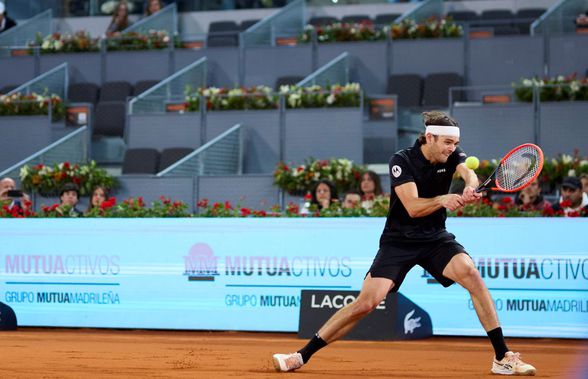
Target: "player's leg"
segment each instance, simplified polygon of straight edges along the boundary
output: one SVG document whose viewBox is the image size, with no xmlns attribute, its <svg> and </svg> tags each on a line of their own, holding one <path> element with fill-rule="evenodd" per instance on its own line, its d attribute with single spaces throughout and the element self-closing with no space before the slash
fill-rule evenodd
<svg viewBox="0 0 588 379">
<path fill-rule="evenodd" d="M 274 354 L 273 357 L 274 366 L 277 371 L 291 371 L 299 368 L 308 361 L 313 354 L 328 344 L 341 338 L 347 334 L 355 325 L 360 320 L 377 307 L 394 285 L 392 279 L 382 278 L 372 278 L 369 272 L 363 283 L 361 292 L 355 300 L 335 313 L 323 326 L 315 336 L 301 349 L 295 353 L 287 354 Z"/>
<path fill-rule="evenodd" d="M 503 333 L 499 323 L 498 318 L 492 297 L 473 262 L 471 258 L 465 253 L 460 253 L 453 256 L 442 272 L 443 276 L 457 282 L 469 291 L 475 310 L 482 325 L 487 333 L 495 351 L 495 356 L 491 371 L 496 374 L 513 375 L 535 375 L 536 371 L 534 367 L 522 361 L 518 353 L 514 353 L 509 350 L 504 339 Z"/>
</svg>

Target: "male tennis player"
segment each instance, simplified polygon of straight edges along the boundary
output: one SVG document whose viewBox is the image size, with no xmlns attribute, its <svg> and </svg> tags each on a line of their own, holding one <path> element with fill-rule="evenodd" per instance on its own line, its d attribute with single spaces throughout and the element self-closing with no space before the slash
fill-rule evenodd
<svg viewBox="0 0 588 379">
<path fill-rule="evenodd" d="M 273 355 L 273 362 L 277 371 L 291 371 L 302 367 L 314 353 L 328 344 L 341 338 L 352 329 L 357 322 L 375 309 L 390 291 L 398 291 L 407 273 L 417 264 L 423 267 L 445 287 L 457 282 L 469 291 L 478 317 L 488 336 L 495 351 L 491 373 L 506 375 L 535 375 L 535 368 L 521 360 L 519 354 L 510 351 L 506 345 L 491 296 L 472 260 L 452 234 L 445 229 L 446 209 L 453 211 L 468 203 L 480 200 L 481 194 L 474 192 L 479 183 L 476 174 L 465 166 L 466 154 L 458 147 L 460 134 L 457 122 L 442 112 L 433 111 L 423 113 L 426 130 L 418 139 L 413 147 L 402 150 L 393 155 L 389 164 L 392 191 L 387 221 L 380 240 L 380 248 L 364 280 L 360 294 L 356 300 L 334 314 L 302 349 L 294 353 Z M 456 170 L 466 182 L 462 195 L 448 193 L 453 175 Z"/>
</svg>

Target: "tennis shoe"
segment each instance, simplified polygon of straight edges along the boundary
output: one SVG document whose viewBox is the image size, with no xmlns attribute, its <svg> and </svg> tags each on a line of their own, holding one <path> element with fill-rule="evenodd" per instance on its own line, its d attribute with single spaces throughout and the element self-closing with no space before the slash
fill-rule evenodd
<svg viewBox="0 0 588 379">
<path fill-rule="evenodd" d="M 273 362 L 275 370 L 279 372 L 286 372 L 295 370 L 303 366 L 304 362 L 300 353 L 296 352 L 297 353 L 283 354 L 273 354 Z"/>
<path fill-rule="evenodd" d="M 520 354 L 509 351 L 507 352 L 502 360 L 497 360 L 495 357 L 492 364 L 491 372 L 494 374 L 503 375 L 534 376 L 536 372 L 536 368 L 520 359 Z"/>
</svg>

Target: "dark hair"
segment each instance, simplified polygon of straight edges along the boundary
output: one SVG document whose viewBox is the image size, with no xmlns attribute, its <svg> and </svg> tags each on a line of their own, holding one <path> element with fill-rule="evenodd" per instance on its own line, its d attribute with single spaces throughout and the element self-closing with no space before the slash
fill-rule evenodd
<svg viewBox="0 0 588 379">
<path fill-rule="evenodd" d="M 146 0 L 145 3 L 145 13 L 147 16 L 151 16 L 153 14 L 149 12 L 149 7 L 152 1 L 157 1 L 160 7 L 160 9 L 163 8 L 163 4 L 162 4 L 161 0 Z"/>
<path fill-rule="evenodd" d="M 329 204 L 331 204 L 336 200 L 338 199 L 338 195 L 337 190 L 335 186 L 331 181 L 324 179 L 322 179 L 316 183 L 312 189 L 311 195 L 312 197 L 311 204 L 315 204 L 318 205 L 318 208 L 321 209 L 322 205 L 318 202 L 316 194 L 317 189 L 320 184 L 324 184 L 328 186 L 330 190 L 331 195 L 330 196 L 330 200 Z"/>
<path fill-rule="evenodd" d="M 366 173 L 368 175 L 370 179 L 374 182 L 375 186 L 374 191 L 374 195 L 377 196 L 382 195 L 383 192 L 379 175 L 373 171 L 369 170 L 368 169 L 361 177 L 361 181 L 363 181 L 363 177 Z M 363 191 L 361 189 L 361 184 L 360 186 L 360 195 L 364 195 Z"/>
<path fill-rule="evenodd" d="M 119 10 L 122 5 L 124 5 L 126 9 L 126 14 L 122 23 L 116 26 L 121 31 L 125 29 L 129 26 L 128 16 L 129 12 L 129 5 L 126 0 L 121 0 L 115 7 L 111 21 L 111 25 L 114 24 L 118 16 Z"/>
<path fill-rule="evenodd" d="M 92 201 L 93 196 L 95 191 L 98 189 L 102 189 L 103 193 L 104 191 L 105 199 L 108 199 L 110 195 L 109 192 L 109 190 L 105 187 L 101 185 L 96 185 L 92 190 L 90 197 L 90 201 L 89 202 L 87 211 L 89 212 L 90 211 L 94 208 Z"/>
<path fill-rule="evenodd" d="M 59 197 L 61 198 L 65 192 L 74 191 L 78 197 L 79 199 L 79 186 L 74 183 L 67 183 L 61 188 Z"/>
<path fill-rule="evenodd" d="M 424 125 L 426 126 L 429 125 L 452 126 L 459 126 L 456 120 L 449 116 L 445 113 L 441 111 L 428 111 L 422 113 Z M 423 145 L 426 144 L 426 139 L 424 131 L 418 136 L 418 142 Z"/>
</svg>

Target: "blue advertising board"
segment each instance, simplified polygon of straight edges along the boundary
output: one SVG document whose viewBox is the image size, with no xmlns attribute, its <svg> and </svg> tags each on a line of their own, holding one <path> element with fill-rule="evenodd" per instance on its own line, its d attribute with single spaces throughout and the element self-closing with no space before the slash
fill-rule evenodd
<svg viewBox="0 0 588 379">
<path fill-rule="evenodd" d="M 14 309 L 21 326 L 185 329 L 294 332 L 298 330 L 301 289 L 358 290 L 377 250 L 384 219 L 376 218 L 242 219 L 56 219 L 0 220 L 0 301 Z M 588 219 L 526 218 L 448 219 L 448 228 L 466 248 L 491 291 L 505 333 L 510 336 L 588 338 L 588 245 L 585 241 Z M 467 292 L 458 285 L 445 289 L 417 265 L 409 274 L 399 291 L 428 312 L 432 319 L 434 335 L 484 335 Z"/>
</svg>

